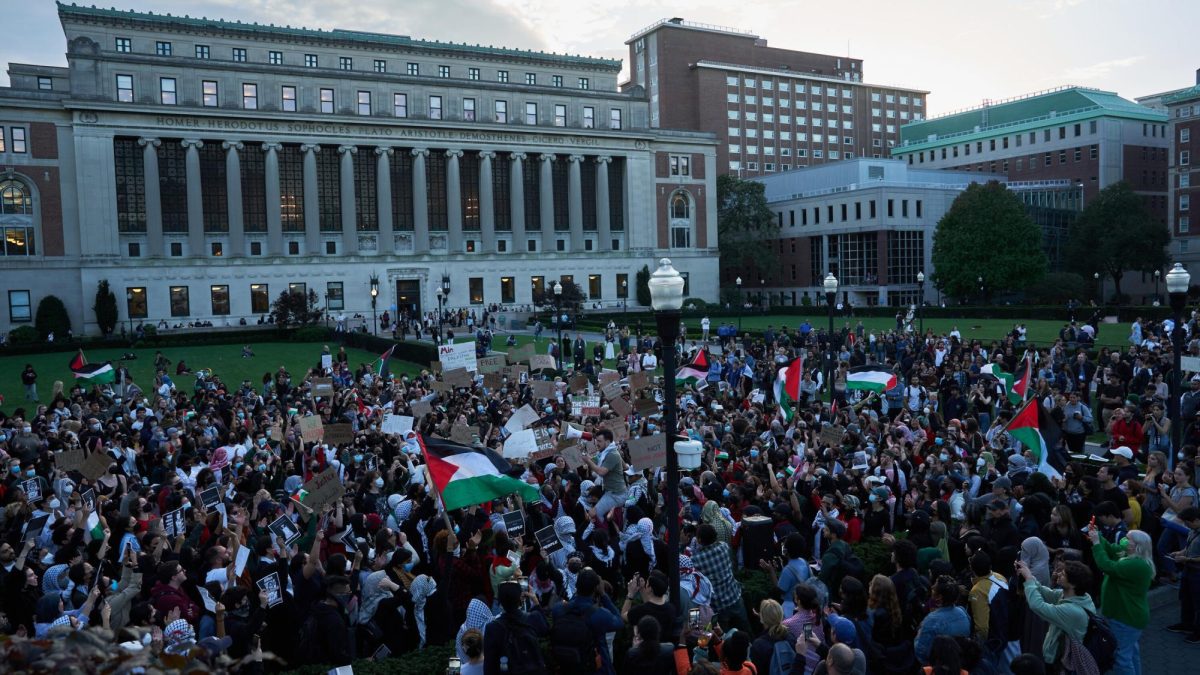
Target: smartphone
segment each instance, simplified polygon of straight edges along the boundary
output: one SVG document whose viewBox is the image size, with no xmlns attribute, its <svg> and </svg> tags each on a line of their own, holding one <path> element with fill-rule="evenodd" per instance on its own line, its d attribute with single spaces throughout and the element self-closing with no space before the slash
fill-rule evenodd
<svg viewBox="0 0 1200 675">
<path fill-rule="evenodd" d="M 814 637 L 813 625 L 809 624 L 805 624 L 803 627 L 803 636 L 806 641 Z"/>
<path fill-rule="evenodd" d="M 700 610 L 697 608 L 691 608 L 689 611 L 689 620 L 690 624 L 694 627 L 698 627 L 700 618 Z"/>
</svg>

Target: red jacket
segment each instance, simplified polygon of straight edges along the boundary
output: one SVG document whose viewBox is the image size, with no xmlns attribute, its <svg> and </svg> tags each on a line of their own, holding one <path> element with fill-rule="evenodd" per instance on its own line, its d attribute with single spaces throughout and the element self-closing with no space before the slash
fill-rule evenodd
<svg viewBox="0 0 1200 675">
<path fill-rule="evenodd" d="M 160 615 L 165 617 L 173 608 L 179 607 L 181 618 L 195 625 L 202 613 L 201 607 L 192 601 L 182 589 L 178 589 L 160 581 L 151 589 L 151 602 Z"/>
</svg>

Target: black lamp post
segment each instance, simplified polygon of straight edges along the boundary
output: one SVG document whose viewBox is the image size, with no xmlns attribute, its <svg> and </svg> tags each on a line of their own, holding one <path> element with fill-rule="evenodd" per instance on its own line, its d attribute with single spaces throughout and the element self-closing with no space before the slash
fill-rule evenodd
<svg viewBox="0 0 1200 675">
<path fill-rule="evenodd" d="M 328 330 L 330 317 L 329 316 L 329 304 L 330 294 L 328 290 L 324 293 L 325 303 L 325 325 Z"/>
<path fill-rule="evenodd" d="M 739 275 L 735 281 L 737 287 L 738 321 L 738 331 L 741 332 L 742 328 L 742 310 L 743 300 L 740 291 L 743 281 Z"/>
<path fill-rule="evenodd" d="M 979 286 L 980 302 L 981 305 L 986 303 L 985 289 L 984 280 L 982 276 L 977 277 L 977 282 Z"/>
<path fill-rule="evenodd" d="M 377 321 L 376 310 L 379 291 L 379 285 L 380 281 L 376 273 L 372 273 L 370 280 L 370 292 L 373 318 L 372 323 L 372 334 L 377 335 Z"/>
<path fill-rule="evenodd" d="M 439 286 L 436 291 L 436 297 L 438 305 L 437 320 L 437 336 L 436 334 L 435 344 L 440 344 L 443 326 L 443 309 L 444 293 L 443 289 Z"/>
<path fill-rule="evenodd" d="M 622 287 L 623 311 L 623 316 L 627 314 L 627 287 L 628 285 L 627 280 L 623 280 L 621 285 Z"/>
<path fill-rule="evenodd" d="M 134 336 L 134 331 L 132 311 L 132 303 L 134 295 L 133 290 L 127 290 L 127 313 L 129 321 L 130 331 L 130 340 L 132 345 L 135 339 Z"/>
<path fill-rule="evenodd" d="M 919 322 L 920 335 L 924 336 L 923 321 L 923 307 L 924 294 L 923 290 L 925 281 L 925 275 L 923 271 L 919 271 L 916 277 L 919 289 L 919 292 L 917 300 L 917 311 Z"/>
<path fill-rule="evenodd" d="M 766 314 L 764 301 L 765 297 L 765 280 L 760 278 L 760 295 L 759 297 L 760 313 Z"/>
<path fill-rule="evenodd" d="M 1103 290 L 1100 272 L 1095 272 L 1093 275 L 1096 285 L 1097 293 L 1097 307 L 1104 305 L 1103 294 Z"/>
<path fill-rule="evenodd" d="M 563 288 L 560 281 L 556 281 L 553 287 L 555 314 L 555 324 L 557 332 L 557 344 L 556 348 L 559 368 L 562 371 L 563 361 L 562 317 L 561 310 L 561 299 Z"/>
<path fill-rule="evenodd" d="M 1184 344 L 1183 312 L 1187 299 L 1187 294 L 1190 284 L 1190 275 L 1181 263 L 1176 263 L 1166 276 L 1166 284 L 1173 316 L 1174 325 L 1171 336 L 1173 351 L 1173 367 L 1171 373 L 1170 386 L 1169 415 L 1171 420 L 1172 442 L 1172 451 L 1168 454 L 1171 467 L 1175 465 L 1176 454 L 1182 446 L 1182 424 L 1180 407 L 1181 387 L 1182 352 Z"/>
<path fill-rule="evenodd" d="M 1160 288 L 1159 284 L 1162 276 L 1161 270 L 1156 269 L 1154 273 L 1155 281 L 1155 287 L 1154 302 L 1157 303 L 1160 301 Z"/>
<path fill-rule="evenodd" d="M 678 513 L 679 505 L 679 464 L 675 449 L 677 402 L 675 387 L 676 347 L 680 330 L 680 318 L 683 296 L 684 279 L 673 267 L 669 259 L 663 258 L 649 280 L 649 288 L 658 331 L 663 347 L 664 387 L 665 391 L 663 400 L 664 430 L 666 437 L 666 468 L 667 488 L 665 497 L 667 525 L 667 546 L 670 560 L 677 560 L 680 549 L 680 537 Z M 680 579 L 678 565 L 668 565 L 669 592 L 678 614 L 682 619 L 682 608 L 680 590 Z"/>
<path fill-rule="evenodd" d="M 838 279 L 830 272 L 825 278 L 823 282 L 826 298 L 828 317 L 828 329 L 829 355 L 826 367 L 826 385 L 828 389 L 830 402 L 833 402 L 833 385 L 832 378 L 834 359 L 834 308 L 838 286 Z"/>
</svg>

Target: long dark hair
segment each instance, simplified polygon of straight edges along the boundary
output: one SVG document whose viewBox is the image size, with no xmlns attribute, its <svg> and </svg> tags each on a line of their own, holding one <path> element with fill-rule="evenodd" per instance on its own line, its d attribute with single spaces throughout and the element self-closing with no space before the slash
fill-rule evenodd
<svg viewBox="0 0 1200 675">
<path fill-rule="evenodd" d="M 652 658 L 658 654 L 660 642 L 661 628 L 656 618 L 646 615 L 636 625 L 637 632 L 642 641 L 639 647 L 639 655 L 648 658 Z"/>
</svg>

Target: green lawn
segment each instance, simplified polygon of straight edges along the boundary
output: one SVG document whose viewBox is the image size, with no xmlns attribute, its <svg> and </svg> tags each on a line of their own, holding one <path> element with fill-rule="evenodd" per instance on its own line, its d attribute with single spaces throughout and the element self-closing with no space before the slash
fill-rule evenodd
<svg viewBox="0 0 1200 675">
<path fill-rule="evenodd" d="M 211 369 L 228 385 L 236 387 L 245 379 L 249 379 L 258 387 L 264 373 L 276 371 L 282 364 L 297 378 L 318 363 L 323 343 L 264 342 L 251 345 L 256 356 L 242 359 L 242 344 L 164 348 L 160 351 L 173 362 L 170 373 L 180 389 L 190 391 L 193 380 L 190 376 L 174 377 L 174 364 L 183 358 L 193 371 L 202 368 Z M 66 351 L 44 354 L 0 357 L 0 391 L 11 406 L 24 398 L 19 376 L 26 363 L 32 363 L 38 375 L 38 393 L 43 402 L 50 401 L 54 380 L 62 380 L 66 388 L 71 388 L 74 379 L 68 365 L 74 354 Z M 153 363 L 156 351 L 153 347 L 132 349 L 139 359 L 126 362 L 133 378 L 144 390 L 153 386 Z M 92 363 L 118 359 L 129 349 L 85 349 L 85 357 Z M 347 348 L 352 368 L 375 360 L 379 355 L 367 351 Z M 422 366 L 393 360 L 391 367 L 394 372 L 418 372 Z M 337 343 L 329 343 L 331 350 L 336 353 Z"/>
</svg>

